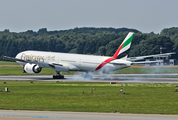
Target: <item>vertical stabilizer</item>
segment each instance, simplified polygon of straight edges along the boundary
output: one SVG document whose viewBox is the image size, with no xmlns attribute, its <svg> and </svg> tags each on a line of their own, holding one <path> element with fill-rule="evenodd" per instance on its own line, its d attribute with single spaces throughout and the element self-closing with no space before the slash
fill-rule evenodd
<svg viewBox="0 0 178 120">
<path fill-rule="evenodd" d="M 126 61 L 128 54 L 131 44 L 134 32 L 133 34 L 133 32 L 129 32 L 128 34 L 122 43 L 119 47 L 115 54 L 114 54 L 113 58 L 116 59 L 125 59 Z"/>
<path fill-rule="evenodd" d="M 130 48 L 133 36 L 134 33 L 133 32 L 129 32 L 128 34 L 122 43 L 119 47 L 115 54 L 114 55 L 114 56 L 107 59 L 98 66 L 95 70 L 95 71 L 100 69 L 108 63 L 110 63 L 112 60 L 117 59 L 122 59 L 126 60 L 128 55 L 128 52 Z"/>
</svg>

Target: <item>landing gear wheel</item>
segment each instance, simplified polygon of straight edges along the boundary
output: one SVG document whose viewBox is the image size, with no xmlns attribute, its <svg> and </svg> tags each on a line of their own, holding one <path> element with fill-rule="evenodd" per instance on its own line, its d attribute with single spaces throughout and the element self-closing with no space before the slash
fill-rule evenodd
<svg viewBox="0 0 178 120">
<path fill-rule="evenodd" d="M 57 76 L 59 75 L 53 75 L 53 79 L 64 79 L 64 76 L 63 75 Z"/>
<path fill-rule="evenodd" d="M 57 71 L 57 75 L 53 75 L 53 79 L 64 79 L 64 75 L 60 75 L 59 71 L 58 73 Z"/>
</svg>

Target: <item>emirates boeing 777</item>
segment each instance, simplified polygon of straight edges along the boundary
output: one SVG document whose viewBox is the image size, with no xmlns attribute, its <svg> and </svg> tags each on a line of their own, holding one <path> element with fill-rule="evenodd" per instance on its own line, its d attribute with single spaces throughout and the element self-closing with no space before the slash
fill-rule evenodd
<svg viewBox="0 0 178 120">
<path fill-rule="evenodd" d="M 130 48 L 134 32 L 129 32 L 125 39 L 124 40 L 115 53 L 112 57 L 104 56 L 85 55 L 81 54 L 60 53 L 56 52 L 33 51 L 25 51 L 18 53 L 16 57 L 15 58 L 4 56 L 4 59 L 12 60 L 17 62 L 24 68 L 24 72 L 29 73 L 40 73 L 43 67 L 44 68 L 50 68 L 55 70 L 57 74 L 52 77 L 55 79 L 62 79 L 65 77 L 62 75 L 60 75 L 60 72 L 78 71 L 82 71 L 86 72 L 86 74 L 82 76 L 85 77 L 93 77 L 87 73 L 89 72 L 108 72 L 117 70 L 129 67 L 132 65 L 132 62 L 127 60 L 128 52 Z"/>
</svg>

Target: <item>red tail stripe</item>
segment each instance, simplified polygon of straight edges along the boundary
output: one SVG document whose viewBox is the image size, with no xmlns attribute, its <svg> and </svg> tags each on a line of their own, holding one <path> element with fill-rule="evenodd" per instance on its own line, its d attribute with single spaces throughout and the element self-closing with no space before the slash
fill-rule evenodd
<svg viewBox="0 0 178 120">
<path fill-rule="evenodd" d="M 113 57 L 107 59 L 99 65 L 95 70 L 98 70 L 108 63 L 114 59 Z"/>
<path fill-rule="evenodd" d="M 114 59 L 113 57 L 106 59 L 104 62 L 108 63 Z"/>
<path fill-rule="evenodd" d="M 98 70 L 108 63 L 104 62 L 100 64 L 95 70 Z"/>
<path fill-rule="evenodd" d="M 121 45 L 116 52 L 113 57 L 107 59 L 98 66 L 95 70 L 99 70 L 100 69 L 105 65 L 114 59 L 116 59 L 121 49 L 124 44 L 125 43 L 121 44 Z"/>
<path fill-rule="evenodd" d="M 115 59 L 116 59 L 121 49 L 124 44 L 125 43 L 121 44 L 121 45 L 116 52 L 113 57 Z"/>
</svg>

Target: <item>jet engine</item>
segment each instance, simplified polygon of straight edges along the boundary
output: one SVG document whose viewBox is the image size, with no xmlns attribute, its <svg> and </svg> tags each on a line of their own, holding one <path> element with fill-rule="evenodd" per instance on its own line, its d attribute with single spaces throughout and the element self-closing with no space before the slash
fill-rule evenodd
<svg viewBox="0 0 178 120">
<path fill-rule="evenodd" d="M 38 65 L 34 64 L 27 63 L 26 65 L 25 63 L 24 70 L 25 72 L 30 73 L 37 73 L 41 72 L 42 68 L 41 69 Z"/>
</svg>

